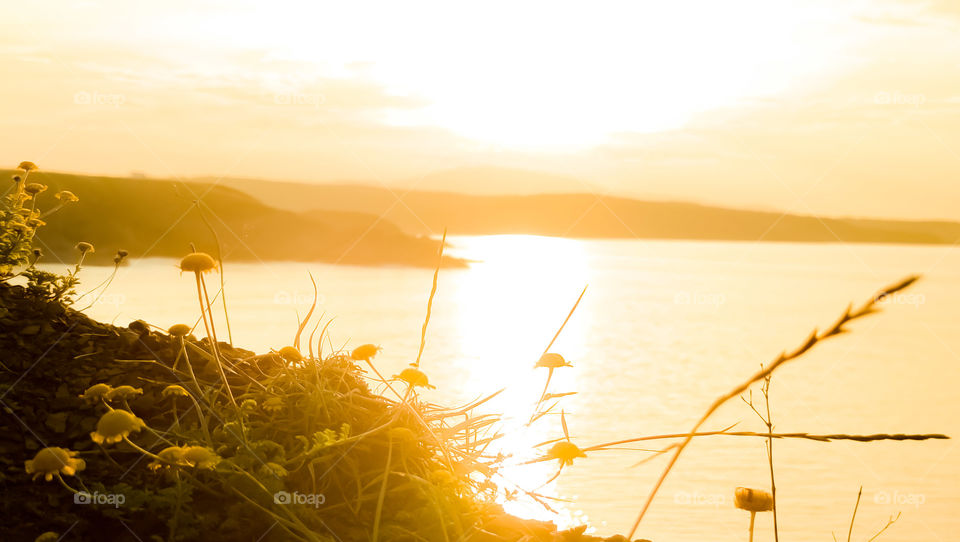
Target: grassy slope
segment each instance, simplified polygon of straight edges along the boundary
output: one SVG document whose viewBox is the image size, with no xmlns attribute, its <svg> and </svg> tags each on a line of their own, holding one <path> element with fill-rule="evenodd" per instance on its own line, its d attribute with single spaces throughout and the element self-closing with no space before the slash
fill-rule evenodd
<svg viewBox="0 0 960 542">
<path fill-rule="evenodd" d="M 46 210 L 55 205 L 54 192 L 67 189 L 78 195 L 81 201 L 59 211 L 43 229 L 40 239 L 48 255 L 45 260 L 72 262 L 75 257 L 74 245 L 81 240 L 93 243 L 98 250 L 93 263 L 109 263 L 116 249 L 124 248 L 134 257 L 157 256 L 183 256 L 193 241 L 200 250 L 215 252 L 214 238 L 192 204 L 200 194 L 211 212 L 206 215 L 219 234 L 225 258 L 232 260 L 284 260 L 337 262 L 351 264 L 394 264 L 433 267 L 436 263 L 437 242 L 409 235 L 391 223 L 370 215 L 348 210 L 340 211 L 334 206 L 325 211 L 305 213 L 277 209 L 233 188 L 206 183 L 96 177 L 39 172 L 31 175 L 29 180 L 48 184 L 50 189 L 40 195 L 39 207 Z"/>
<path fill-rule="evenodd" d="M 395 189 L 393 193 L 385 188 L 357 185 L 313 185 L 247 180 L 228 180 L 229 184 L 261 197 L 270 204 L 293 209 L 340 209 L 380 214 L 406 231 L 416 233 L 445 226 L 454 234 L 486 234 L 517 233 L 594 238 L 634 238 L 791 241 L 808 242 L 851 242 L 951 244 L 960 239 L 960 223 L 830 218 L 731 209 L 687 203 L 646 201 L 613 197 L 598 198 L 591 194 L 559 194 L 500 196 L 481 196 Z M 402 197 L 403 203 L 398 203 L 394 193 Z"/>
</svg>

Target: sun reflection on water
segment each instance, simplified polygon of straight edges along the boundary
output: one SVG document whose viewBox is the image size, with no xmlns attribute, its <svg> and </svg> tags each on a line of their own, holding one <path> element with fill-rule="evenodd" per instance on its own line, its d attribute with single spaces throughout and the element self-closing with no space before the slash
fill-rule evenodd
<svg viewBox="0 0 960 542">
<path fill-rule="evenodd" d="M 456 251 L 476 261 L 451 293 L 457 304 L 457 330 L 462 352 L 466 352 L 463 367 L 463 392 L 479 395 L 503 389 L 503 393 L 483 407 L 485 411 L 503 413 L 502 437 L 491 445 L 493 455 L 499 452 L 510 457 L 501 471 L 507 488 L 513 484 L 552 497 L 563 497 L 556 493 L 556 482 L 537 488 L 556 473 L 556 462 L 520 465 L 525 461 L 543 454 L 549 447 L 533 448 L 536 444 L 562 436 L 558 406 L 555 412 L 528 426 L 546 378 L 546 369 L 534 369 L 534 365 L 566 316 L 589 275 L 589 264 L 584 246 L 576 240 L 520 235 L 505 235 L 480 238 L 463 238 L 452 240 Z M 585 336 L 591 320 L 589 303 L 583 302 L 551 349 L 574 362 L 585 354 Z M 560 514 L 556 517 L 528 497 L 503 503 L 507 511 L 517 515 L 555 521 L 561 525 L 574 523 L 574 513 L 562 502 L 548 501 Z M 550 385 L 551 392 L 575 391 L 576 367 L 556 371 Z"/>
</svg>

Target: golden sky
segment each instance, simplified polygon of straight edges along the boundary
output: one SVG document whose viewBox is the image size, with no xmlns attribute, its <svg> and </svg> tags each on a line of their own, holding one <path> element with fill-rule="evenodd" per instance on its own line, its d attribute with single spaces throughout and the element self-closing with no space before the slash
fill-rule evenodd
<svg viewBox="0 0 960 542">
<path fill-rule="evenodd" d="M 580 181 L 538 178 L 527 186 L 516 172 L 502 183 L 462 182 L 445 188 L 466 191 L 568 189 L 820 214 L 960 219 L 960 2 L 881 1 L 523 2 L 337 2 L 182 0 L 152 2 L 94 1 L 3 2 L 0 65 L 5 76 L 0 91 L 0 153 L 8 167 L 28 158 L 48 170 L 127 175 L 132 171 L 160 177 L 229 176 L 312 181 L 355 180 L 414 186 L 423 175 L 452 168 L 493 166 L 563 175 Z"/>
</svg>

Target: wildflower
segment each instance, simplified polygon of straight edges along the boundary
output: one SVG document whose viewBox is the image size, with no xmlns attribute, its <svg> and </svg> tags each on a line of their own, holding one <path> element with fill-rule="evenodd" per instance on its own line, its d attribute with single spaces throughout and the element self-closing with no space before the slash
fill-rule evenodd
<svg viewBox="0 0 960 542">
<path fill-rule="evenodd" d="M 80 242 L 76 245 L 76 249 L 80 251 L 82 255 L 88 252 L 93 253 L 95 252 L 94 246 L 90 243 L 86 242 Z"/>
<path fill-rule="evenodd" d="M 175 397 L 179 396 L 188 397 L 190 396 L 186 389 L 179 385 L 168 385 L 161 393 L 161 397 Z"/>
<path fill-rule="evenodd" d="M 22 177 L 21 177 L 18 175 L 13 175 L 11 179 L 14 184 L 19 183 L 22 181 Z"/>
<path fill-rule="evenodd" d="M 39 247 L 35 247 L 32 252 L 34 257 L 38 259 L 43 255 L 42 249 Z"/>
<path fill-rule="evenodd" d="M 127 385 L 122 385 L 115 388 L 107 394 L 107 400 L 111 401 L 118 400 L 129 400 L 135 397 L 143 394 L 143 390 L 141 388 L 137 388 Z"/>
<path fill-rule="evenodd" d="M 184 448 L 177 446 L 170 446 L 157 453 L 158 458 L 147 465 L 149 469 L 156 470 L 174 465 L 186 465 L 186 464 L 183 458 L 184 454 Z"/>
<path fill-rule="evenodd" d="M 85 469 L 85 461 L 75 457 L 79 452 L 57 447 L 48 447 L 40 450 L 32 460 L 25 461 L 25 469 L 27 474 L 33 474 L 33 479 L 43 476 L 46 481 L 51 481 L 54 476 L 66 475 L 73 476 L 77 472 Z"/>
<path fill-rule="evenodd" d="M 351 354 L 351 359 L 358 360 L 368 361 L 378 353 L 381 349 L 379 346 L 371 344 L 365 344 L 355 348 Z"/>
<path fill-rule="evenodd" d="M 740 509 L 745 510 L 750 512 L 749 534 L 749 540 L 753 541 L 753 536 L 756 512 L 761 512 L 773 510 L 773 498 L 771 494 L 762 490 L 739 487 L 735 489 L 735 506 Z"/>
<path fill-rule="evenodd" d="M 289 471 L 281 465 L 273 462 L 267 462 L 260 468 L 260 472 L 265 475 L 269 475 L 278 478 L 283 478 L 289 474 Z"/>
<path fill-rule="evenodd" d="M 588 457 L 580 447 L 573 443 L 565 440 L 562 440 L 552 446 L 547 451 L 547 457 L 560 461 L 560 466 L 569 466 L 573 465 L 573 460 L 579 457 Z"/>
<path fill-rule="evenodd" d="M 180 263 L 180 267 L 181 271 L 200 273 L 212 271 L 216 269 L 216 262 L 209 254 L 197 252 L 189 254 L 182 259 Z"/>
<path fill-rule="evenodd" d="M 263 410 L 267 412 L 274 413 L 282 410 L 284 406 L 283 399 L 279 397 L 272 397 L 264 401 L 262 406 Z"/>
<path fill-rule="evenodd" d="M 201 446 L 191 446 L 184 449 L 183 458 L 186 463 L 197 468 L 206 469 L 213 469 L 221 459 L 212 449 Z"/>
<path fill-rule="evenodd" d="M 128 251 L 121 249 L 119 250 L 118 250 L 113 260 L 116 265 L 118 265 L 127 257 L 128 253 Z"/>
<path fill-rule="evenodd" d="M 110 385 L 103 383 L 99 383 L 91 386 L 82 394 L 78 397 L 90 402 L 97 402 L 108 397 L 114 389 Z"/>
<path fill-rule="evenodd" d="M 285 360 L 289 362 L 293 362 L 302 361 L 303 357 L 299 350 L 292 346 L 287 346 L 282 348 L 278 351 L 279 355 Z"/>
<path fill-rule="evenodd" d="M 752 512 L 762 512 L 772 510 L 773 502 L 772 494 L 763 490 L 738 487 L 735 491 L 735 506 L 740 509 Z"/>
<path fill-rule="evenodd" d="M 36 229 L 45 225 L 46 225 L 46 222 L 37 218 L 32 218 L 27 221 L 27 226 L 31 228 Z"/>
<path fill-rule="evenodd" d="M 401 371 L 400 375 L 394 375 L 395 378 L 405 381 L 412 387 L 424 387 L 432 389 L 435 389 L 435 386 L 430 385 L 426 374 L 418 369 L 413 367 L 409 367 Z"/>
<path fill-rule="evenodd" d="M 48 531 L 43 533 L 33 540 L 36 542 L 57 542 L 61 539 L 61 535 L 59 533 L 52 531 Z"/>
<path fill-rule="evenodd" d="M 79 201 L 79 198 L 73 193 L 70 191 L 65 190 L 57 192 L 54 196 L 55 198 L 61 201 L 62 204 L 71 203 Z"/>
<path fill-rule="evenodd" d="M 24 191 L 32 196 L 35 196 L 47 190 L 47 186 L 41 183 L 29 183 L 24 187 Z"/>
<path fill-rule="evenodd" d="M 555 369 L 561 367 L 571 367 L 572 365 L 563 358 L 560 354 L 552 353 L 547 353 L 542 355 L 534 367 L 545 367 L 551 369 Z"/>
<path fill-rule="evenodd" d="M 33 162 L 28 161 L 24 161 L 19 164 L 20 165 L 16 168 L 24 171 L 29 172 L 39 169 Z"/>
<path fill-rule="evenodd" d="M 184 337 L 190 333 L 191 327 L 185 324 L 175 324 L 168 329 L 168 333 L 172 336 L 177 337 Z"/>
<path fill-rule="evenodd" d="M 555 459 L 559 460 L 561 466 L 572 466 L 574 458 L 584 458 L 588 456 L 577 446 L 569 441 L 564 440 L 556 443 L 548 450 L 547 457 L 551 459 Z"/>
<path fill-rule="evenodd" d="M 95 443 L 102 444 L 104 443 L 109 444 L 118 442 L 129 436 L 133 432 L 137 432 L 146 426 L 143 420 L 137 417 L 128 411 L 124 410 L 113 410 L 104 414 L 100 419 L 97 424 L 96 430 L 90 434 L 91 438 Z"/>
</svg>

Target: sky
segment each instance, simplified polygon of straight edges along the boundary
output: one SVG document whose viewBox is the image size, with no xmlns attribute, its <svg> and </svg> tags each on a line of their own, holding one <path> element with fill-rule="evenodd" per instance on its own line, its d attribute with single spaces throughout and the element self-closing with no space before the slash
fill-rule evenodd
<svg viewBox="0 0 960 542">
<path fill-rule="evenodd" d="M 162 177 L 245 177 L 312 182 L 354 182 L 477 192 L 576 191 L 837 216 L 960 219 L 960 2 L 904 1 L 548 2 L 327 2 L 187 0 L 155 2 L 53 1 L 0 4 L 4 30 L 0 37 L 0 158 L 10 167 L 29 159 L 48 171 Z M 488 167 L 510 172 L 499 182 L 484 183 L 476 171 Z M 458 182 L 456 175 L 436 177 L 435 172 L 463 168 L 473 173 Z M 539 172 L 527 183 L 523 171 Z"/>
</svg>

